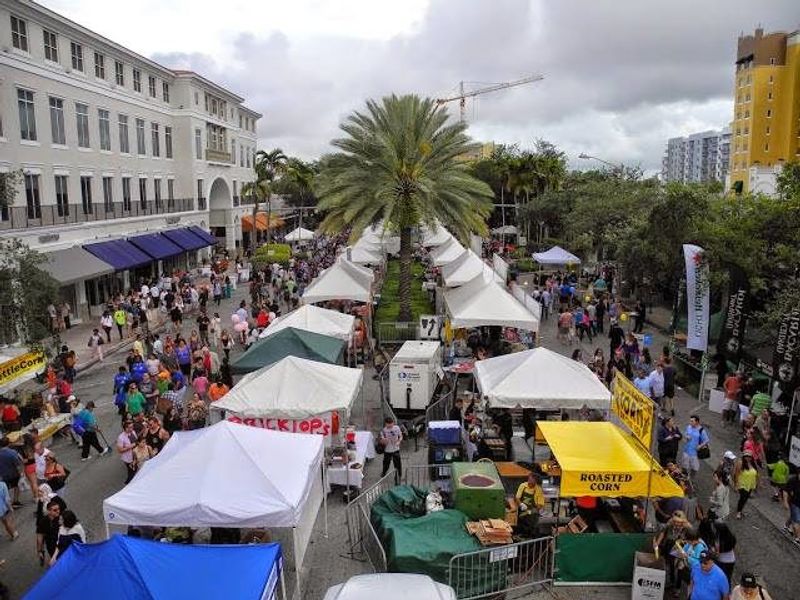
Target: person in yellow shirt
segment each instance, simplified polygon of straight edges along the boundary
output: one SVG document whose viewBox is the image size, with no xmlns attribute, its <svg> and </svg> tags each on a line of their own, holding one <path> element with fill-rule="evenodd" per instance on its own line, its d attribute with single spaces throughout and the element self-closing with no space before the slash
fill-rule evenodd
<svg viewBox="0 0 800 600">
<path fill-rule="evenodd" d="M 539 512 L 545 503 L 544 493 L 540 483 L 540 478 L 538 474 L 532 473 L 528 476 L 527 482 L 521 484 L 518 488 L 515 496 L 519 506 L 519 513 L 518 528 L 519 532 L 526 536 L 533 537 L 537 534 L 537 530 L 539 518 Z"/>
</svg>

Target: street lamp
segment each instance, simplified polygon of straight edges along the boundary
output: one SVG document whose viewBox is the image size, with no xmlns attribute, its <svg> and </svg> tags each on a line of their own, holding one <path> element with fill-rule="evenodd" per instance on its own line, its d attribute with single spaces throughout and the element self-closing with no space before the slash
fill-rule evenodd
<svg viewBox="0 0 800 600">
<path fill-rule="evenodd" d="M 586 160 L 595 160 L 599 162 L 603 163 L 621 171 L 624 169 L 624 165 L 620 163 L 615 163 L 584 153 L 579 153 L 578 158 Z"/>
</svg>

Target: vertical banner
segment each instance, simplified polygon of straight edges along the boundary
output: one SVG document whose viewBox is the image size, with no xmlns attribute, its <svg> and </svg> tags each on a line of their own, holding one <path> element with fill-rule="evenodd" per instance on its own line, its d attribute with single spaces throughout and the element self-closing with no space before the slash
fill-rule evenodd
<svg viewBox="0 0 800 600">
<path fill-rule="evenodd" d="M 798 382 L 798 367 L 800 367 L 800 308 L 794 308 L 783 317 L 776 333 L 776 339 L 773 354 L 773 375 L 783 386 L 784 390 L 791 390 Z"/>
<path fill-rule="evenodd" d="M 743 347 L 750 301 L 749 290 L 749 282 L 747 276 L 740 267 L 732 265 L 730 269 L 729 295 L 724 314 L 724 319 L 717 345 L 718 352 L 733 362 L 738 362 Z"/>
<path fill-rule="evenodd" d="M 684 244 L 683 247 L 686 271 L 686 286 L 688 315 L 687 334 L 687 348 L 704 352 L 707 351 L 710 313 L 710 293 L 709 270 L 703 249 L 696 245 Z"/>
<path fill-rule="evenodd" d="M 643 445 L 649 452 L 651 448 L 655 417 L 655 405 L 653 401 L 642 393 L 634 384 L 618 371 L 613 379 L 612 391 L 611 411 Z"/>
</svg>

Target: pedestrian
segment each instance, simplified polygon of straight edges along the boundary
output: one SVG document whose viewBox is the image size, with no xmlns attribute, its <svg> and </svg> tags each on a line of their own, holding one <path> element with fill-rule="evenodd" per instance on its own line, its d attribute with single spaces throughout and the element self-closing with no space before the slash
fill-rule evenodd
<svg viewBox="0 0 800 600">
<path fill-rule="evenodd" d="M 211 319 L 203 307 L 201 314 L 197 318 L 197 322 L 199 333 L 200 340 L 202 344 L 207 345 L 209 344 L 209 331 L 211 324 Z"/>
<path fill-rule="evenodd" d="M 572 343 L 572 339 L 570 337 L 570 333 L 573 321 L 573 314 L 565 307 L 559 316 L 557 324 L 558 333 L 557 337 L 563 344 Z"/>
<path fill-rule="evenodd" d="M 230 360 L 230 352 L 234 345 L 234 342 L 232 338 L 225 329 L 222 329 L 220 336 L 220 344 L 223 350 L 224 356 L 226 360 Z"/>
<path fill-rule="evenodd" d="M 659 461 L 662 466 L 666 466 L 670 462 L 676 463 L 680 440 L 683 436 L 671 416 L 663 417 L 657 436 L 658 444 Z"/>
<path fill-rule="evenodd" d="M 219 375 L 221 383 L 231 389 L 233 388 L 233 382 L 231 369 L 229 359 L 227 356 L 223 358 L 219 371 Z"/>
<path fill-rule="evenodd" d="M 133 457 L 133 464 L 134 470 L 138 472 L 144 464 L 147 461 L 155 455 L 154 451 L 147 443 L 147 439 L 143 436 L 137 438 L 137 440 L 132 451 Z"/>
<path fill-rule="evenodd" d="M 124 338 L 123 328 L 128 324 L 127 314 L 121 304 L 116 309 L 113 314 L 113 321 L 117 328 L 120 340 L 121 342 Z M 109 337 L 109 342 L 111 341 Z"/>
<path fill-rule="evenodd" d="M 663 406 L 665 393 L 665 382 L 662 363 L 659 361 L 653 370 L 649 374 L 649 382 L 653 401 L 663 410 Z"/>
<path fill-rule="evenodd" d="M 670 356 L 666 355 L 661 357 L 663 380 L 664 378 L 664 400 L 662 408 L 666 414 L 675 415 L 674 406 L 674 398 L 676 389 L 675 378 L 676 372 Z"/>
<path fill-rule="evenodd" d="M 133 452 L 137 439 L 134 429 L 132 420 L 126 420 L 123 426 L 123 430 L 117 438 L 116 448 L 121 460 L 125 466 L 126 470 L 126 475 L 125 484 L 127 485 L 133 478 L 135 474 L 135 467 L 134 463 Z"/>
<path fill-rule="evenodd" d="M 673 594 L 678 596 L 683 583 L 691 583 L 692 572 L 695 567 L 699 567 L 702 555 L 709 555 L 708 547 L 705 542 L 700 536 L 697 530 L 691 528 L 685 532 L 685 539 L 683 544 L 678 553 L 678 570 L 679 574 L 676 589 Z"/>
<path fill-rule="evenodd" d="M 85 462 L 89 459 L 90 449 L 95 448 L 100 456 L 107 454 L 109 450 L 108 448 L 102 448 L 99 442 L 97 434 L 98 428 L 96 417 L 94 414 L 95 405 L 94 401 L 88 401 L 83 409 L 78 415 L 83 430 L 82 437 L 82 449 L 81 460 Z"/>
<path fill-rule="evenodd" d="M 740 584 L 735 587 L 730 597 L 730 600 L 772 600 L 772 598 L 766 589 L 758 583 L 757 577 L 752 572 L 744 572 L 740 579 Z"/>
<path fill-rule="evenodd" d="M 789 480 L 790 469 L 782 453 L 779 452 L 776 461 L 766 465 L 770 473 L 770 481 L 773 487 L 773 501 L 779 501 L 782 496 L 783 490 Z"/>
<path fill-rule="evenodd" d="M 730 588 L 727 578 L 722 570 L 714 561 L 714 554 L 708 551 L 702 551 L 698 558 L 698 563 L 693 566 L 691 570 L 690 581 L 687 596 L 688 600 L 728 600 Z"/>
<path fill-rule="evenodd" d="M 154 455 L 161 451 L 168 440 L 171 434 L 162 426 L 157 417 L 154 415 L 149 417 L 147 423 L 147 429 L 144 437 L 148 446 L 153 450 L 153 455 Z"/>
<path fill-rule="evenodd" d="M 51 558 L 55 553 L 57 549 L 58 536 L 60 529 L 63 501 L 56 496 L 48 501 L 46 505 L 46 513 L 44 509 L 44 501 L 40 500 L 37 505 L 36 526 L 36 549 L 39 560 L 40 566 L 44 566 L 45 562 L 45 550 Z"/>
<path fill-rule="evenodd" d="M 89 338 L 87 346 L 92 349 L 92 357 L 102 362 L 103 358 L 102 345 L 105 343 L 98 329 L 94 328 L 92 333 Z"/>
<path fill-rule="evenodd" d="M 144 413 L 146 404 L 146 400 L 144 396 L 138 388 L 138 385 L 132 381 L 128 386 L 128 391 L 126 397 L 126 410 L 128 415 L 134 418 Z"/>
<path fill-rule="evenodd" d="M 380 433 L 379 442 L 383 447 L 383 465 L 381 477 L 383 477 L 387 474 L 390 464 L 393 464 L 395 471 L 395 483 L 399 484 L 402 473 L 402 468 L 400 452 L 401 443 L 403 439 L 403 435 L 401 430 L 392 417 L 386 417 L 384 421 L 384 426 Z"/>
<path fill-rule="evenodd" d="M 205 427 L 208 413 L 208 409 L 205 403 L 198 393 L 194 392 L 187 408 L 187 429 L 192 430 L 199 429 Z"/>
<path fill-rule="evenodd" d="M 743 510 L 749 498 L 758 485 L 758 474 L 752 456 L 747 453 L 743 453 L 734 475 L 734 483 L 739 495 L 737 507 L 736 519 L 742 519 L 743 515 Z"/>
<path fill-rule="evenodd" d="M 616 318 L 612 318 L 610 322 L 609 332 L 610 348 L 610 357 L 614 357 L 618 349 L 622 347 L 625 336 L 624 331 L 618 322 Z"/>
<path fill-rule="evenodd" d="M 10 447 L 9 439 L 5 436 L 0 439 L 0 478 L 6 485 L 8 490 L 12 496 L 12 504 L 15 508 L 21 506 L 19 499 L 19 483 L 23 470 L 23 461 L 20 455 Z"/>
<path fill-rule="evenodd" d="M 182 337 L 178 342 L 175 352 L 176 358 L 181 372 L 184 376 L 189 377 L 191 370 L 191 348 Z"/>
<path fill-rule="evenodd" d="M 792 535 L 794 543 L 800 545 L 800 479 L 796 476 L 790 479 L 788 483 L 784 486 L 782 496 L 783 504 L 788 512 L 788 517 L 783 529 L 788 534 Z"/>
<path fill-rule="evenodd" d="M 8 486 L 4 481 L 0 481 L 0 520 L 9 537 L 10 540 L 14 541 L 19 537 L 19 533 L 15 528 L 12 517 L 13 510 L 12 501 Z"/>
<path fill-rule="evenodd" d="M 516 492 L 515 497 L 518 507 L 518 529 L 521 534 L 529 538 L 534 538 L 538 533 L 538 527 L 541 509 L 544 507 L 545 501 L 543 490 L 541 486 L 539 474 L 531 473 L 528 476 L 527 481 L 520 484 Z"/>
<path fill-rule="evenodd" d="M 70 510 L 65 510 L 61 516 L 61 524 L 59 528 L 55 551 L 50 560 L 50 566 L 54 565 L 58 558 L 63 555 L 72 543 L 76 542 L 86 543 L 86 535 L 83 526 L 78 520 L 74 512 Z"/>
<path fill-rule="evenodd" d="M 744 382 L 744 377 L 742 372 L 728 374 L 723 384 L 723 388 L 725 395 L 722 408 L 722 419 L 724 425 L 735 424 L 739 408 L 739 397 L 742 386 Z"/>
<path fill-rule="evenodd" d="M 680 585 L 678 570 L 678 556 L 676 543 L 685 539 L 687 531 L 691 528 L 683 510 L 673 510 L 667 518 L 658 534 L 653 539 L 653 546 L 654 552 L 659 554 L 665 559 L 666 567 L 667 585 L 679 589 Z M 659 518 L 658 511 L 655 517 Z"/>
<path fill-rule="evenodd" d="M 634 309 L 635 314 L 634 317 L 634 327 L 633 332 L 636 333 L 641 334 L 643 330 L 643 326 L 646 318 L 646 305 L 640 298 L 636 303 Z"/>
<path fill-rule="evenodd" d="M 56 308 L 54 304 L 50 302 L 47 307 L 48 319 L 49 320 L 50 332 L 54 334 L 58 331 L 58 313 Z"/>
<path fill-rule="evenodd" d="M 212 340 L 214 349 L 217 353 L 219 351 L 221 331 L 221 318 L 218 312 L 215 312 L 210 322 L 209 327 L 210 336 Z"/>
<path fill-rule="evenodd" d="M 691 415 L 689 423 L 684 433 L 685 442 L 682 457 L 682 467 L 688 472 L 690 479 L 693 479 L 699 471 L 699 461 L 701 455 L 707 457 L 708 446 L 710 439 L 705 429 L 701 424 L 698 415 Z"/>
<path fill-rule="evenodd" d="M 223 293 L 222 285 L 220 282 L 218 277 L 214 282 L 213 287 L 213 299 L 217 307 L 219 307 L 222 299 Z"/>
<path fill-rule="evenodd" d="M 714 486 L 709 499 L 709 513 L 713 513 L 716 519 L 723 520 L 729 516 L 730 512 L 730 493 L 729 482 L 726 475 L 722 472 L 718 471 L 714 471 L 712 475 Z"/>
<path fill-rule="evenodd" d="M 726 523 L 719 521 L 714 521 L 712 525 L 715 538 L 715 542 L 714 549 L 716 553 L 716 563 L 725 574 L 729 584 L 731 584 L 736 561 L 735 550 L 737 542 L 737 538 Z"/>
<path fill-rule="evenodd" d="M 117 373 L 114 378 L 113 386 L 114 402 L 118 410 L 118 413 L 123 419 L 126 411 L 126 396 L 129 384 L 132 380 L 130 374 L 125 366 L 120 366 Z"/>
<path fill-rule="evenodd" d="M 214 379 L 214 383 L 211 384 L 208 391 L 210 402 L 214 402 L 220 399 L 226 395 L 230 390 L 230 388 L 222 382 L 221 378 L 218 374 Z"/>
</svg>

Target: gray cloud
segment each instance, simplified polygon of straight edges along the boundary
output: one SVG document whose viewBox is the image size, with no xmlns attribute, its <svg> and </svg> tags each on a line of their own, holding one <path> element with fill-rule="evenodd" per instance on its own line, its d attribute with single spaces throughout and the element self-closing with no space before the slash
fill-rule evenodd
<svg viewBox="0 0 800 600">
<path fill-rule="evenodd" d="M 338 134 L 338 123 L 351 111 L 362 106 L 365 99 L 393 92 L 413 92 L 435 95 L 454 89 L 459 80 L 497 82 L 540 72 L 546 76 L 542 82 L 482 97 L 468 109 L 473 136 L 486 140 L 529 143 L 536 137 L 545 137 L 574 155 L 583 150 L 611 159 L 641 164 L 646 169 L 658 169 L 666 138 L 696 129 L 723 127 L 730 119 L 734 56 L 738 32 L 749 32 L 760 23 L 767 29 L 792 30 L 800 25 L 796 0 L 753 2 L 746 0 L 673 0 L 669 2 L 594 0 L 527 1 L 523 0 L 433 0 L 414 32 L 383 41 L 317 35 L 296 40 L 279 33 L 233 36 L 234 64 L 220 64 L 205 54 L 158 54 L 153 57 L 165 65 L 193 69 L 246 97 L 248 105 L 264 114 L 259 130 L 262 147 L 281 146 L 285 151 L 311 158 L 329 149 L 328 141 Z"/>
</svg>

